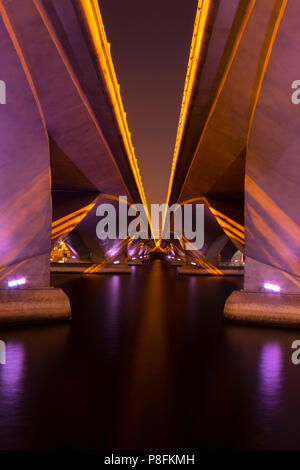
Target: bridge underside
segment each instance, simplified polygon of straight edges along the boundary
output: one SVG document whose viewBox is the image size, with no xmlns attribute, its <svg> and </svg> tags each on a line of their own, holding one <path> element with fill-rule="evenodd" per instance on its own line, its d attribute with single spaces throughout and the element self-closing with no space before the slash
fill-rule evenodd
<svg viewBox="0 0 300 470">
<path fill-rule="evenodd" d="M 300 194 L 299 190 L 300 166 L 298 153 L 300 117 L 297 106 L 291 100 L 297 73 L 300 34 L 297 19 L 300 13 L 299 0 L 211 0 L 199 1 L 168 192 L 167 204 L 191 205 L 194 214 L 197 204 L 204 204 L 204 242 L 202 248 L 188 249 L 186 234 L 178 238 L 174 230 L 169 240 L 134 239 L 120 230 L 120 220 L 116 222 L 116 236 L 109 239 L 96 234 L 99 204 L 108 204 L 119 213 L 146 201 L 105 33 L 97 2 L 90 0 L 0 0 L 0 54 L 2 58 L 1 79 L 7 86 L 6 104 L 0 106 L 1 134 L 0 142 L 2 183 L 0 189 L 1 212 L 0 283 L 1 322 L 39 319 L 70 318 L 70 306 L 66 295 L 50 287 L 50 271 L 87 273 L 130 272 L 129 265 L 142 263 L 151 256 L 164 257 L 170 264 L 178 266 L 181 274 L 201 274 L 219 276 L 244 273 L 244 290 L 232 293 L 225 306 L 225 319 L 267 322 L 298 325 L 300 316 Z"/>
<path fill-rule="evenodd" d="M 66 295 L 50 287 L 50 256 L 61 255 L 66 249 L 70 263 L 83 259 L 88 263 L 84 270 L 98 272 L 106 266 L 124 262 L 130 242 L 128 238 L 99 241 L 96 236 L 96 206 L 101 203 L 117 204 L 119 196 L 127 197 L 127 205 L 143 202 L 144 195 L 115 75 L 99 11 L 92 6 L 92 2 L 73 1 L 15 0 L 11 2 L 0 1 L 0 54 L 2 58 L 1 78 L 7 87 L 6 105 L 0 108 L 1 127 L 2 131 L 0 140 L 2 184 L 0 189 L 1 211 L 0 282 L 1 322 L 70 317 L 70 307 Z M 19 291 L 12 289 L 16 283 Z"/>
<path fill-rule="evenodd" d="M 300 302 L 300 217 L 299 209 L 300 195 L 298 184 L 300 176 L 299 145 L 300 116 L 298 108 L 291 102 L 292 84 L 297 78 L 297 66 L 299 30 L 297 19 L 300 13 L 300 4 L 295 0 L 238 1 L 233 0 L 226 2 L 212 1 L 207 12 L 203 6 L 201 13 L 203 19 L 201 48 L 196 55 L 196 47 L 192 49 L 184 99 L 169 189 L 169 200 L 171 204 L 190 201 L 194 204 L 204 202 L 225 234 L 239 250 L 245 254 L 244 292 L 234 292 L 227 302 L 225 308 L 225 318 L 231 319 L 289 324 L 299 324 Z M 213 242 L 217 237 L 208 225 L 205 236 Z M 196 23 L 194 35 L 200 42 L 200 27 Z M 193 65 L 196 69 L 193 82 Z"/>
</svg>

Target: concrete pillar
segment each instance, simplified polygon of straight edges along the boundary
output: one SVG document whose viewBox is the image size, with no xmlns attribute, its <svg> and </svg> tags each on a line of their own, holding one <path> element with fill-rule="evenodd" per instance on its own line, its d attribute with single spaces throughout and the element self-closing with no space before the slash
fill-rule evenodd
<svg viewBox="0 0 300 470">
<path fill-rule="evenodd" d="M 293 92 L 292 83 L 300 78 L 299 71 L 300 37 L 299 25 L 300 3 L 296 0 L 283 2 L 273 34 L 273 46 L 264 77 L 256 108 L 247 150 L 245 189 L 245 219 L 246 253 L 244 290 L 231 295 L 225 304 L 225 318 L 228 319 L 293 326 L 300 326 L 300 192 L 299 188 L 300 174 L 300 161 L 299 157 L 300 139 L 299 135 L 300 123 L 300 107 L 292 103 L 291 97 Z"/>
<path fill-rule="evenodd" d="M 50 162 L 48 140 L 41 109 L 35 93 L 34 84 L 11 25 L 0 2 L 2 16 L 0 20 L 0 55 L 3 59 L 1 65 L 1 79 L 6 85 L 6 103 L 0 105 L 0 172 L 1 176 L 0 195 L 0 323 L 9 323 L 70 318 L 70 302 L 62 290 L 50 288 L 50 255 L 51 219 Z"/>
</svg>

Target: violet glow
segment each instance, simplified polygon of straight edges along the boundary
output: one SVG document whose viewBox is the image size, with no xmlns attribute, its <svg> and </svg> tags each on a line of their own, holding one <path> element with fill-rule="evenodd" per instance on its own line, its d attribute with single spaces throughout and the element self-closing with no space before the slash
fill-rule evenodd
<svg viewBox="0 0 300 470">
<path fill-rule="evenodd" d="M 5 367 L 1 367 L 0 372 L 0 378 L 1 390 L 5 398 L 8 403 L 17 403 L 18 398 L 21 396 L 21 388 L 24 372 L 25 351 L 22 344 L 16 343 L 8 343 L 6 349 L 6 363 Z"/>
<path fill-rule="evenodd" d="M 20 278 L 20 279 L 9 281 L 8 282 L 8 286 L 9 288 L 16 287 L 22 285 L 24 285 L 26 283 L 26 279 L 24 278 Z"/>
<path fill-rule="evenodd" d="M 272 342 L 264 345 L 260 354 L 259 367 L 259 378 L 260 376 L 259 385 L 260 393 L 264 409 L 269 413 L 277 410 L 280 403 L 280 397 L 283 379 L 282 374 L 282 361 L 283 363 L 282 351 L 279 343 Z"/>
<path fill-rule="evenodd" d="M 280 292 L 281 288 L 278 285 L 267 282 L 265 282 L 264 285 L 264 289 L 265 289 L 269 290 L 273 292 L 278 292 L 276 293 Z"/>
</svg>

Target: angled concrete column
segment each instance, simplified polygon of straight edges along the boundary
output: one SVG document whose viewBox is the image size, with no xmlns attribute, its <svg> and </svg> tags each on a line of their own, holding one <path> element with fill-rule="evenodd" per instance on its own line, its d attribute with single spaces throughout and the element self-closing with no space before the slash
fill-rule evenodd
<svg viewBox="0 0 300 470">
<path fill-rule="evenodd" d="M 0 32 L 1 79 L 6 85 L 6 104 L 0 104 L 0 172 L 1 176 L 0 197 L 0 324 L 58 319 L 64 319 L 70 317 L 70 306 L 68 298 L 60 289 L 50 288 L 49 261 L 51 226 L 51 210 L 48 136 L 44 126 L 42 113 L 36 96 L 33 83 L 25 61 L 9 21 L 5 14 L 2 2 L 0 2 L 1 13 Z"/>
<path fill-rule="evenodd" d="M 245 201 L 246 256 L 244 290 L 231 295 L 225 304 L 225 318 L 229 319 L 300 327 L 300 192 L 299 186 L 300 176 L 300 166 L 299 151 L 300 107 L 292 103 L 291 97 L 293 92 L 292 83 L 300 78 L 299 71 L 300 37 L 299 25 L 300 5 L 298 0 L 283 2 L 274 32 L 274 43 L 264 78 L 255 113 L 247 151 Z"/>
</svg>

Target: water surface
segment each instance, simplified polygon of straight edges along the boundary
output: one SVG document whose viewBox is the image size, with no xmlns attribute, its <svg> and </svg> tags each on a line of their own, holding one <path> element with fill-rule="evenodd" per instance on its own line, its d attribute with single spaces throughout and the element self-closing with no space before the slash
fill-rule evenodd
<svg viewBox="0 0 300 470">
<path fill-rule="evenodd" d="M 300 448 L 300 368 L 291 363 L 291 342 L 300 338 L 298 331 L 223 324 L 221 314 L 225 300 L 232 290 L 242 288 L 242 280 L 238 278 L 216 278 L 189 276 L 178 276 L 176 268 L 170 267 L 159 259 L 146 265 L 132 268 L 132 275 L 65 276 L 53 278 L 53 285 L 63 288 L 71 299 L 73 314 L 72 322 L 48 326 L 8 328 L 0 330 L 0 339 L 7 342 L 7 364 L 0 366 L 0 449 L 186 449 Z"/>
</svg>

